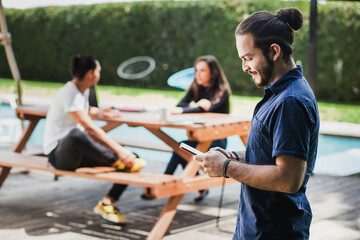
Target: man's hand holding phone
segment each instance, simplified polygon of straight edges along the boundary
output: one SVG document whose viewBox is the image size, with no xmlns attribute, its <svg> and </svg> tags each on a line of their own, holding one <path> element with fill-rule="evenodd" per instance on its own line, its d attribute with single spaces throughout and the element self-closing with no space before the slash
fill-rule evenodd
<svg viewBox="0 0 360 240">
<path fill-rule="evenodd" d="M 224 154 L 219 152 L 220 151 L 209 151 L 203 154 L 194 156 L 194 158 L 202 167 L 203 165 L 203 170 L 208 176 L 213 177 L 219 177 L 223 176 L 222 173 L 222 168 L 226 159 L 228 159 Z"/>
<path fill-rule="evenodd" d="M 181 143 L 179 147 L 181 149 L 196 156 L 199 155 L 203 155 L 204 153 L 189 145 L 184 143 Z M 202 162 L 200 162 L 198 161 L 199 164 L 203 167 L 203 166 Z"/>
</svg>

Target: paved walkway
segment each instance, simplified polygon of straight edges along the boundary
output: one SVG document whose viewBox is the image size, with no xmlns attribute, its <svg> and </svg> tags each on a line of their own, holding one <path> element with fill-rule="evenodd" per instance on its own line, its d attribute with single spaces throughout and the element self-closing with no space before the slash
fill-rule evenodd
<svg viewBox="0 0 360 240">
<path fill-rule="evenodd" d="M 39 240 L 46 239 L 66 240 L 83 239 L 145 239 L 156 220 L 166 199 L 147 201 L 140 200 L 141 188 L 136 186 L 129 186 L 117 205 L 128 219 L 128 224 L 124 226 L 108 223 L 93 213 L 92 209 L 97 202 L 106 192 L 111 184 L 104 182 L 67 176 L 61 177 L 56 181 L 52 180 L 54 176 L 32 171 L 30 175 L 24 174 L 18 169 L 14 169 L 0 190 L 0 239 L 4 240 L 21 239 Z M 337 177 L 315 174 L 310 179 L 307 194 L 312 207 L 314 217 L 311 229 L 311 240 L 360 240 L 360 176 Z M 186 194 L 178 208 L 178 211 L 164 239 L 169 240 L 177 240 L 181 239 L 192 240 L 202 239 L 217 240 L 231 239 L 235 226 L 240 184 L 233 183 L 225 186 L 223 202 L 223 207 L 220 212 L 219 228 L 217 228 L 216 221 L 218 214 L 218 207 L 221 191 L 221 186 L 211 188 L 209 196 L 200 204 L 193 203 L 196 192 Z M 163 172 L 166 164 L 157 162 L 150 162 L 143 171 Z M 9 149 L 9 146 L 0 145 L 0 149 Z M 176 174 L 181 174 L 179 168 Z"/>
<path fill-rule="evenodd" d="M 326 121 L 322 121 L 320 127 L 320 132 L 321 134 L 346 137 L 351 137 L 360 138 L 360 124 L 347 123 L 337 122 Z"/>
</svg>

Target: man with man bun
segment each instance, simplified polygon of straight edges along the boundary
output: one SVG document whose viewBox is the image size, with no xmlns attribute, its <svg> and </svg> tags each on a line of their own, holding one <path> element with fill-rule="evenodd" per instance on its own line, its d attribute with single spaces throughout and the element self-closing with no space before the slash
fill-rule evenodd
<svg viewBox="0 0 360 240">
<path fill-rule="evenodd" d="M 256 87 L 264 87 L 264 97 L 255 107 L 245 152 L 228 152 L 220 148 L 215 148 L 205 154 L 194 157 L 204 166 L 205 172 L 212 177 L 230 177 L 242 183 L 238 215 L 234 239 L 287 239 L 309 239 L 309 230 L 312 217 L 311 209 L 305 193 L 308 180 L 313 170 L 317 153 L 319 126 L 319 114 L 315 97 L 309 85 L 303 75 L 301 66 L 295 64 L 292 54 L 292 46 L 294 38 L 294 32 L 302 27 L 303 20 L 301 12 L 294 8 L 286 8 L 278 11 L 275 15 L 268 12 L 256 12 L 241 22 L 235 32 L 237 52 L 242 62 L 243 70 L 251 75 Z"/>
</svg>

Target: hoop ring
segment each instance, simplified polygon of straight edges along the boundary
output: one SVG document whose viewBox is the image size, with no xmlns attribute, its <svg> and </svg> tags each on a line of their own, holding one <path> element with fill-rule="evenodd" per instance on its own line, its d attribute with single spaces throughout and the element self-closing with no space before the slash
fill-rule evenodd
<svg viewBox="0 0 360 240">
<path fill-rule="evenodd" d="M 135 57 L 128 59 L 121 63 L 117 69 L 117 73 L 120 78 L 131 80 L 134 79 L 139 79 L 144 77 L 151 73 L 155 68 L 156 64 L 154 59 L 150 57 L 146 56 L 138 56 L 136 57 Z M 149 65 L 146 69 L 138 73 L 126 73 L 125 74 L 124 69 L 128 67 L 132 64 L 136 63 L 139 62 L 147 62 Z"/>
</svg>

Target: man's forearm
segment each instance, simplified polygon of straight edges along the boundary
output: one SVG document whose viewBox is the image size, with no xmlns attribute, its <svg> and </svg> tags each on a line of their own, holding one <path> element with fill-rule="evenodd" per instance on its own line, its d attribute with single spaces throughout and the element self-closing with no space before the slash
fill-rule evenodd
<svg viewBox="0 0 360 240">
<path fill-rule="evenodd" d="M 226 175 L 242 183 L 252 187 L 264 190 L 291 193 L 297 192 L 301 185 L 305 175 L 306 163 L 305 167 L 301 166 L 299 167 L 287 165 L 286 167 L 281 164 L 273 165 L 253 165 L 239 162 L 235 161 L 231 161 L 227 167 Z M 305 161 L 301 160 L 305 163 Z M 300 165 L 302 164 L 300 161 Z"/>
<path fill-rule="evenodd" d="M 233 151 L 229 152 L 231 156 L 231 159 L 238 161 L 243 163 L 245 158 L 245 151 Z"/>
</svg>

